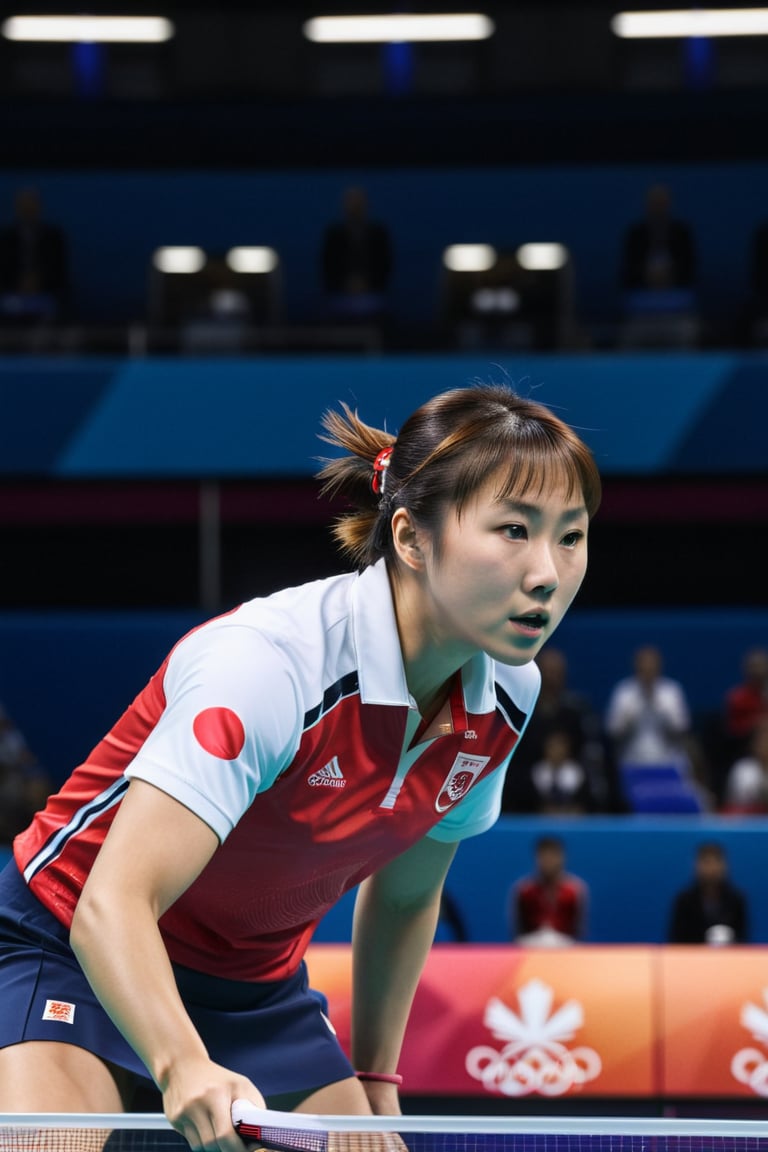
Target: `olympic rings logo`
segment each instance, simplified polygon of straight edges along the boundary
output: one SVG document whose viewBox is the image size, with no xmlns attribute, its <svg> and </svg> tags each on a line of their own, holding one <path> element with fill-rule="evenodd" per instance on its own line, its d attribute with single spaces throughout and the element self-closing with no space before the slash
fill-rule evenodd
<svg viewBox="0 0 768 1152">
<path fill-rule="evenodd" d="M 488 1092 L 499 1092 L 508 1097 L 518 1097 L 536 1093 L 547 1096 L 558 1096 L 597 1077 L 602 1069 L 601 1059 L 595 1051 L 584 1046 L 570 1050 L 556 1042 L 528 1045 L 518 1042 L 508 1044 L 500 1051 L 485 1045 L 474 1047 L 467 1055 L 465 1063 L 467 1073 L 479 1081 Z"/>
<path fill-rule="evenodd" d="M 748 1086 L 757 1094 L 763 1097 L 768 1097 L 768 1060 L 764 1053 L 754 1048 L 744 1048 L 736 1053 L 731 1062 L 731 1072 L 736 1080 Z"/>
</svg>

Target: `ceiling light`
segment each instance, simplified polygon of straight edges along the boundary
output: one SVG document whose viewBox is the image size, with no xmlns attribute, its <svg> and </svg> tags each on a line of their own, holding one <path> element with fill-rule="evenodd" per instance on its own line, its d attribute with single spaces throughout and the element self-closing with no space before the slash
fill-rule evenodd
<svg viewBox="0 0 768 1152">
<path fill-rule="evenodd" d="M 271 272 L 277 267 L 279 260 L 277 252 L 273 248 L 264 246 L 238 246 L 229 250 L 226 257 L 226 262 L 229 268 L 236 273 L 253 274 L 263 274 Z"/>
<path fill-rule="evenodd" d="M 168 274 L 192 274 L 198 272 L 205 266 L 206 260 L 205 252 L 201 248 L 193 246 L 169 246 L 159 248 L 154 252 L 152 260 L 153 265 L 158 271 Z"/>
<path fill-rule="evenodd" d="M 174 35 L 174 25 L 165 17 L 137 16 L 92 16 L 88 15 L 50 16 L 37 16 L 11 16 L 4 21 L 0 29 L 4 38 L 15 41 L 78 42 L 132 42 L 155 43 L 166 41 Z"/>
<path fill-rule="evenodd" d="M 345 16 L 322 16 L 309 19 L 303 26 L 304 35 L 310 40 L 317 43 L 366 42 L 461 41 L 486 39 L 493 35 L 496 26 L 489 17 L 481 13 L 456 13 L 452 14 L 400 14 Z"/>
<path fill-rule="evenodd" d="M 456 244 L 445 248 L 443 255 L 443 263 L 446 268 L 455 272 L 482 272 L 487 271 L 495 265 L 497 258 L 496 250 L 492 246 L 485 244 Z"/>
<path fill-rule="evenodd" d="M 562 268 L 568 260 L 568 249 L 560 243 L 527 243 L 518 248 L 516 255 L 518 262 L 526 271 L 553 271 Z"/>
<path fill-rule="evenodd" d="M 611 28 L 615 35 L 622 38 L 672 38 L 746 36 L 768 35 L 768 8 L 718 9 L 700 9 L 648 11 L 628 11 L 618 13 L 611 18 Z"/>
</svg>

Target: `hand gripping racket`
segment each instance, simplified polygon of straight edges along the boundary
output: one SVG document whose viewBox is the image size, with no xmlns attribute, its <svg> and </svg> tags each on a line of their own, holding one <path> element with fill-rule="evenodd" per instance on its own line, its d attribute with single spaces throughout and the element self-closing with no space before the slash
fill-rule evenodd
<svg viewBox="0 0 768 1152">
<path fill-rule="evenodd" d="M 261 1147 L 278 1152 L 328 1152 L 328 1131 L 320 1116 L 261 1109 L 243 1098 L 235 1101 L 232 1107 L 233 1126 L 243 1139 L 256 1141 Z"/>
</svg>

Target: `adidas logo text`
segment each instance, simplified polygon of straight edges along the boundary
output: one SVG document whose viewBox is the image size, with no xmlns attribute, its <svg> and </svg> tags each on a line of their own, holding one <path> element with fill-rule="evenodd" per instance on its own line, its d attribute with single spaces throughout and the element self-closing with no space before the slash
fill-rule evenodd
<svg viewBox="0 0 768 1152">
<path fill-rule="evenodd" d="M 334 756 L 334 758 L 316 772 L 312 773 L 308 778 L 309 785 L 315 787 L 323 787 L 344 788 L 347 782 L 339 766 L 338 757 Z"/>
</svg>

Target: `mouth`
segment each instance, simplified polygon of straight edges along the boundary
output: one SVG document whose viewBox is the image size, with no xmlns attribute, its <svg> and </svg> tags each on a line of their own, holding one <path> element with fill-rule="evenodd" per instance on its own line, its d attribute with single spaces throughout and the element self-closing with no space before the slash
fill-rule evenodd
<svg viewBox="0 0 768 1152">
<path fill-rule="evenodd" d="M 543 612 L 531 612 L 510 618 L 511 622 L 518 628 L 530 635 L 540 635 L 548 624 L 549 620 L 548 614 Z"/>
</svg>

